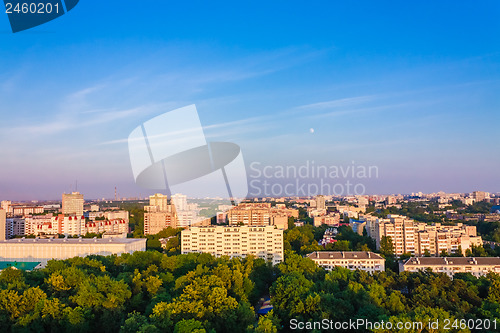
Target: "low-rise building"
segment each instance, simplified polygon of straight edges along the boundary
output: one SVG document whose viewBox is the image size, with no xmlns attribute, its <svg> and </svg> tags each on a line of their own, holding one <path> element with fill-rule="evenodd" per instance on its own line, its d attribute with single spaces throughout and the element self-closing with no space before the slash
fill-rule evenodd
<svg viewBox="0 0 500 333">
<path fill-rule="evenodd" d="M 500 257 L 414 257 L 409 259 L 400 268 L 400 272 L 401 270 L 412 272 L 423 271 L 429 269 L 436 273 L 444 273 L 451 277 L 457 273 L 469 273 L 477 277 L 486 275 L 491 272 L 500 273 Z"/>
<path fill-rule="evenodd" d="M 104 239 L 102 238 L 50 238 L 42 239 L 38 238 L 30 239 L 19 238 L 8 240 L 0 241 L 0 261 L 38 262 L 45 263 L 52 259 L 62 260 L 78 256 L 83 257 L 90 255 L 101 255 L 106 256 L 115 254 L 119 255 L 123 253 L 132 253 L 136 251 L 146 251 L 146 239 L 130 238 L 123 239 L 111 238 Z"/>
<path fill-rule="evenodd" d="M 327 270 L 331 270 L 338 266 L 353 270 L 362 270 L 371 273 L 385 271 L 385 259 L 378 254 L 372 252 L 358 251 L 319 251 L 308 254 L 307 257 L 311 259 L 319 266 Z"/>
</svg>

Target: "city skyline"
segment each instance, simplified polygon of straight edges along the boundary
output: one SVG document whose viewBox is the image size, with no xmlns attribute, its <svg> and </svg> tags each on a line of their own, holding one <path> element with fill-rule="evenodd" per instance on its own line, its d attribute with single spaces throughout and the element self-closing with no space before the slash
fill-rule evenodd
<svg viewBox="0 0 500 333">
<path fill-rule="evenodd" d="M 150 118 L 179 107 L 196 104 L 208 140 L 234 142 L 241 147 L 249 175 L 251 163 L 258 162 L 265 166 L 299 166 L 310 160 L 325 165 L 349 165 L 353 161 L 361 165 L 377 165 L 380 177 L 364 180 L 367 194 L 408 194 L 412 192 L 469 192 L 480 190 L 496 193 L 500 188 L 500 179 L 496 173 L 500 160 L 497 148 L 500 101 L 498 97 L 500 48 L 494 41 L 500 28 L 497 18 L 500 5 L 494 1 L 458 6 L 449 0 L 438 4 L 416 5 L 405 3 L 382 6 L 367 2 L 360 5 L 320 3 L 305 7 L 296 2 L 266 4 L 267 10 L 243 4 L 231 4 L 231 10 L 200 2 L 197 6 L 182 4 L 155 4 L 156 9 L 120 6 L 120 15 L 108 15 L 117 10 L 113 4 L 103 3 L 99 13 L 87 2 L 57 20 L 25 32 L 1 35 L 0 138 L 2 145 L 0 188 L 0 200 L 51 200 L 59 198 L 78 179 L 79 190 L 89 198 L 113 198 L 115 185 L 123 198 L 154 194 L 135 185 L 128 156 L 126 139 L 131 130 Z M 0 31 L 11 30 L 6 16 L 0 20 Z"/>
</svg>

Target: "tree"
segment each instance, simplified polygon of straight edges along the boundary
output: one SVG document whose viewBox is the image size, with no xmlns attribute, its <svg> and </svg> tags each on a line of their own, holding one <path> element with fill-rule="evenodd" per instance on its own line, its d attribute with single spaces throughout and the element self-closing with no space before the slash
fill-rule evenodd
<svg viewBox="0 0 500 333">
<path fill-rule="evenodd" d="M 272 309 L 268 314 L 259 318 L 257 325 L 252 331 L 256 333 L 277 333 L 278 331 L 278 327 L 280 327 L 279 320 L 279 319 L 274 316 L 273 311 Z"/>
<path fill-rule="evenodd" d="M 206 331 L 200 321 L 193 319 L 189 319 L 187 320 L 182 320 L 178 322 L 175 326 L 174 333 L 206 333 Z"/>
<path fill-rule="evenodd" d="M 389 236 L 382 236 L 381 240 L 380 241 L 380 252 L 384 257 L 393 256 L 394 256 L 394 248 L 392 240 L 393 239 Z"/>
</svg>

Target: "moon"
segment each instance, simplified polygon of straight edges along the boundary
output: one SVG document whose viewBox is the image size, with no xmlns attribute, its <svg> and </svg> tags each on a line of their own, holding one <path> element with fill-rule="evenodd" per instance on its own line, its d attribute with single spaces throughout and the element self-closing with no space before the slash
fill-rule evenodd
<svg viewBox="0 0 500 333">
<path fill-rule="evenodd" d="M 314 128 L 310 128 L 310 130 L 309 130 L 312 135 L 315 131 Z"/>
</svg>

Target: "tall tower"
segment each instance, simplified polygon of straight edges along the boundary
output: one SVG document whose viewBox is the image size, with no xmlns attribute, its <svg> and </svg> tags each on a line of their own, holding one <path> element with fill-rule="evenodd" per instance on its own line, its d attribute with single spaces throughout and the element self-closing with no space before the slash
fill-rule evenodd
<svg viewBox="0 0 500 333">
<path fill-rule="evenodd" d="M 83 195 L 78 192 L 73 192 L 70 194 L 63 194 L 62 197 L 62 214 L 81 216 L 83 215 L 84 198 Z"/>
</svg>

